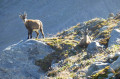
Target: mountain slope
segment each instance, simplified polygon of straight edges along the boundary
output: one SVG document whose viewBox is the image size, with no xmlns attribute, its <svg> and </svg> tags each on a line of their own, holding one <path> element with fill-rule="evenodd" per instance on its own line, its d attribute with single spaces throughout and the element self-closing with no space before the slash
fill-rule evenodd
<svg viewBox="0 0 120 79">
<path fill-rule="evenodd" d="M 17 1 L 15 0 L 9 1 L 11 0 L 1 0 L 0 3 L 0 41 L 0 50 L 1 50 L 9 45 L 18 41 L 22 39 L 26 39 L 27 35 L 27 30 L 26 30 L 22 21 L 18 16 L 21 12 L 22 14 L 25 10 L 28 14 L 28 18 L 35 19 L 40 19 L 43 23 L 44 27 L 44 31 L 47 37 L 50 34 L 54 34 L 67 28 L 78 23 L 79 22 L 85 21 L 95 17 L 106 17 L 109 13 L 113 12 L 116 13 L 119 9 L 120 5 L 119 4 L 120 1 L 118 0 L 102 0 L 98 1 L 94 0 L 57 0 L 48 1 L 50 0 L 25 0 L 27 1 L 21 0 Z"/>
</svg>

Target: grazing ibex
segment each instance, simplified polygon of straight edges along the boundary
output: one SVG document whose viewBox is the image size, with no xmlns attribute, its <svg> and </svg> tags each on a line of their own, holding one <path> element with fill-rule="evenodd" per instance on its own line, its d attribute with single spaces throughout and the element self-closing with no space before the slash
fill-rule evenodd
<svg viewBox="0 0 120 79">
<path fill-rule="evenodd" d="M 39 29 L 41 32 L 44 39 L 43 25 L 41 21 L 39 20 L 27 19 L 27 14 L 25 12 L 23 15 L 19 15 L 20 17 L 23 21 L 28 31 L 28 39 L 32 38 L 32 32 L 35 31 L 37 35 L 36 39 L 37 37 L 38 39 L 39 33 Z"/>
</svg>

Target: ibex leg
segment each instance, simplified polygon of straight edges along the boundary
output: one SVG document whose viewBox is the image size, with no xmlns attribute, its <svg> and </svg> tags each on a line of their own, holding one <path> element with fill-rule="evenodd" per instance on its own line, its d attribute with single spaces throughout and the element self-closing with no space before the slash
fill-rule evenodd
<svg viewBox="0 0 120 79">
<path fill-rule="evenodd" d="M 43 28 L 40 28 L 40 30 L 42 34 L 42 35 L 44 39 L 44 35 Z"/>
<path fill-rule="evenodd" d="M 39 32 L 37 31 L 35 31 L 37 35 L 36 38 L 38 39 L 39 36 Z"/>
</svg>

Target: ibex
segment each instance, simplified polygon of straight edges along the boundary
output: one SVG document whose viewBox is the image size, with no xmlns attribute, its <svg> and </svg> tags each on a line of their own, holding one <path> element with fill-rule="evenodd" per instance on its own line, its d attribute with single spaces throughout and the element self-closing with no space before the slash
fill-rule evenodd
<svg viewBox="0 0 120 79">
<path fill-rule="evenodd" d="M 23 15 L 19 15 L 22 20 L 23 20 L 24 24 L 28 31 L 28 39 L 32 38 L 32 32 L 35 31 L 37 35 L 36 39 L 37 37 L 38 39 L 39 33 L 39 29 L 42 34 L 43 38 L 44 38 L 43 25 L 41 21 L 39 20 L 27 19 L 27 14 L 25 12 Z"/>
<path fill-rule="evenodd" d="M 84 34 L 83 39 L 82 38 L 79 44 L 80 47 L 87 47 L 90 42 L 91 44 L 91 40 L 89 36 L 88 35 L 88 29 L 87 27 L 85 31 L 82 31 L 83 36 Z"/>
</svg>

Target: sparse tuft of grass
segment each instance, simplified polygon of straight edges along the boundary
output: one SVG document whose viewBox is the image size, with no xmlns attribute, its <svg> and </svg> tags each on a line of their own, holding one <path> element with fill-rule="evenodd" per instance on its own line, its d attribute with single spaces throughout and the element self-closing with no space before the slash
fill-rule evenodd
<svg viewBox="0 0 120 79">
<path fill-rule="evenodd" d="M 88 27 L 89 31 L 90 29 L 91 31 L 90 35 L 93 40 L 97 38 L 100 38 L 99 43 L 106 46 L 107 47 L 109 39 L 110 39 L 110 34 L 114 26 L 115 27 L 117 25 L 118 21 L 113 19 L 106 20 L 104 19 L 96 18 L 85 22 L 83 23 L 85 23 L 84 27 L 81 27 L 81 24 L 74 26 L 69 29 L 57 34 L 56 37 L 41 39 L 35 39 L 40 41 L 47 42 L 45 43 L 53 48 L 56 51 L 51 54 L 50 54 L 43 59 L 36 61 L 36 64 L 40 66 L 43 70 L 48 71 L 51 65 L 51 63 L 54 59 L 55 63 L 57 63 L 59 64 L 57 69 L 53 69 L 49 71 L 47 75 L 53 79 L 53 78 L 58 79 L 68 79 L 69 77 L 75 79 L 73 78 L 78 78 L 80 77 L 82 79 L 81 74 L 84 78 L 85 77 L 85 73 L 80 71 L 84 71 L 89 68 L 91 64 L 97 61 L 100 61 L 107 62 L 107 55 L 113 53 L 111 54 L 115 53 L 116 49 L 117 50 L 119 49 L 115 46 L 112 48 L 115 48 L 110 50 L 112 51 L 108 51 L 108 49 L 102 50 L 102 52 L 100 51 L 93 56 L 89 57 L 88 56 L 85 48 L 81 48 L 79 45 L 82 35 L 81 28 L 82 30 L 86 27 Z M 97 73 L 91 76 L 93 78 L 91 79 L 96 79 L 101 76 L 102 76 L 106 77 L 105 73 L 108 74 L 107 71 L 109 67 L 105 67 L 105 68 L 101 70 Z M 109 26 L 108 29 L 101 32 L 100 33 L 99 29 L 104 26 Z M 59 60 L 63 60 L 62 62 Z M 91 27 L 92 25 L 92 29 Z M 81 73 L 78 73 L 79 72 Z"/>
<path fill-rule="evenodd" d="M 98 79 L 100 76 L 101 79 L 109 77 L 108 76 L 108 70 L 110 67 L 111 66 L 106 66 L 105 68 L 101 70 L 97 73 L 93 75 L 91 75 L 92 78 L 90 79 Z"/>
</svg>

